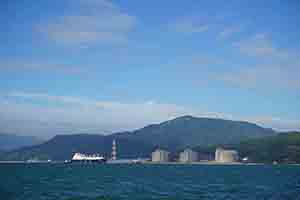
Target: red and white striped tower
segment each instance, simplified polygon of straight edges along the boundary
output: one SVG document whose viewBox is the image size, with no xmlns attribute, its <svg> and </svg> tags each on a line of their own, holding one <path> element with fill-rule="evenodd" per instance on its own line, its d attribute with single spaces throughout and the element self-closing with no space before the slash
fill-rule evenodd
<svg viewBox="0 0 300 200">
<path fill-rule="evenodd" d="M 116 142 L 117 141 L 113 140 L 112 145 L 112 160 L 116 160 L 117 159 L 116 155 L 117 157 L 116 146 Z"/>
</svg>

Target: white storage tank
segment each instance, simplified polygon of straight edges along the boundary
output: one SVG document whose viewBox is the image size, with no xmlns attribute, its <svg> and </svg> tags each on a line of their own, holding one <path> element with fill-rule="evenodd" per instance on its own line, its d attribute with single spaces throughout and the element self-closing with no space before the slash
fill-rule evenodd
<svg viewBox="0 0 300 200">
<path fill-rule="evenodd" d="M 198 153 L 190 149 L 185 149 L 184 151 L 180 153 L 179 157 L 179 161 L 184 163 L 191 162 L 196 162 L 198 159 Z"/>
<path fill-rule="evenodd" d="M 168 162 L 169 160 L 169 152 L 161 149 L 157 149 L 156 151 L 152 152 L 152 162 Z"/>
<path fill-rule="evenodd" d="M 215 155 L 216 153 L 215 160 L 218 162 L 224 163 L 228 163 L 237 162 L 239 159 L 238 152 L 234 150 L 226 150 L 219 148 L 217 149 Z"/>
</svg>

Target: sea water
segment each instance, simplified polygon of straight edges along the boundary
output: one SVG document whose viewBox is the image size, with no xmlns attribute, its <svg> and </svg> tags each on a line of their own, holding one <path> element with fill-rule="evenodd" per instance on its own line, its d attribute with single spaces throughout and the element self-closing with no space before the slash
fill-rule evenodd
<svg viewBox="0 0 300 200">
<path fill-rule="evenodd" d="M 121 165 L 95 164 L 76 165 L 68 164 L 34 164 L 0 164 L 0 200 L 7 200 L 13 199 L 24 200 L 77 200 L 128 199 L 132 200 L 139 199 L 153 199 L 166 200 L 189 199 L 210 199 L 217 200 L 221 199 L 252 200 L 262 199 L 283 200 L 295 200 L 300 199 L 300 166 L 268 165 L 195 165 L 137 165 L 119 164 Z"/>
</svg>

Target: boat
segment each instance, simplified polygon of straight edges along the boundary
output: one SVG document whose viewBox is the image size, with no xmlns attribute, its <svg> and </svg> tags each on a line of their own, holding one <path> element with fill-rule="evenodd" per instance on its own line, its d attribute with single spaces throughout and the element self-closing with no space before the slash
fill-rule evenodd
<svg viewBox="0 0 300 200">
<path fill-rule="evenodd" d="M 93 162 L 102 163 L 106 162 L 106 161 L 105 157 L 101 156 L 97 154 L 90 155 L 79 153 L 75 153 L 72 158 L 71 161 L 72 162 Z"/>
</svg>

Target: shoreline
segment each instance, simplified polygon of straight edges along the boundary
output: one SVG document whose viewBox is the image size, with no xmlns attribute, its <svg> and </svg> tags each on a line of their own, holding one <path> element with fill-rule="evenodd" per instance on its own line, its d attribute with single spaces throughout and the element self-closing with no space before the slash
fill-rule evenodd
<svg viewBox="0 0 300 200">
<path fill-rule="evenodd" d="M 209 161 L 191 162 L 187 163 L 177 162 L 153 162 L 147 161 L 149 162 L 135 163 L 103 163 L 100 165 L 114 165 L 118 164 L 118 165 L 122 164 L 121 165 L 127 164 L 125 165 L 213 165 L 226 166 L 224 165 L 231 166 L 237 166 L 262 165 L 275 165 L 273 166 L 279 165 L 283 165 L 300 166 L 300 163 L 293 163 L 295 164 L 289 163 L 278 164 L 264 163 L 243 163 L 239 162 L 225 163 L 221 163 L 213 161 Z M 37 161 L 33 162 L 23 161 L 0 161 L 0 164 L 69 164 L 71 163 L 66 163 L 63 161 L 50 161 L 52 162 L 46 161 Z M 89 163 L 83 163 L 86 164 L 91 164 Z"/>
</svg>

